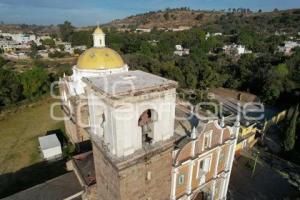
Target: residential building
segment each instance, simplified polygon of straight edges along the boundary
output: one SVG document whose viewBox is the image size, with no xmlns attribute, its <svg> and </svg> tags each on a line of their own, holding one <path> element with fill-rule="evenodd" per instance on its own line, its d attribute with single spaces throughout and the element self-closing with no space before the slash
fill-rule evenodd
<svg viewBox="0 0 300 200">
<path fill-rule="evenodd" d="M 292 50 L 297 47 L 300 47 L 300 43 L 299 42 L 291 41 L 285 41 L 283 45 L 282 46 L 278 46 L 278 51 L 284 53 L 286 55 L 290 55 L 292 54 Z"/>
<path fill-rule="evenodd" d="M 8 53 L 6 48 L 5 51 L 4 56 L 9 59 L 16 59 L 14 60 L 23 59 L 27 59 L 30 57 L 24 52 L 9 52 L 8 50 Z"/>
<path fill-rule="evenodd" d="M 138 28 L 134 31 L 137 33 L 150 33 L 152 29 L 150 28 Z"/>
<path fill-rule="evenodd" d="M 190 50 L 186 48 L 183 48 L 182 45 L 176 45 L 175 48 L 177 50 L 174 51 L 174 55 L 182 56 L 186 56 L 190 54 Z"/>
<path fill-rule="evenodd" d="M 36 41 L 37 39 L 37 37 L 36 36 L 32 34 L 28 34 L 18 33 L 17 34 L 11 33 L 0 33 L 0 37 L 1 36 L 5 37 L 10 38 L 14 41 L 21 44 L 25 44 L 30 42 L 32 41 Z"/>
<path fill-rule="evenodd" d="M 189 26 L 180 26 L 177 28 L 171 28 L 171 31 L 176 32 L 189 30 L 192 28 Z"/>
<path fill-rule="evenodd" d="M 225 45 L 223 48 L 223 49 L 226 54 L 232 55 L 236 55 L 249 54 L 253 52 L 251 50 L 247 50 L 245 46 L 244 45 L 240 45 L 232 44 L 230 45 Z"/>
<path fill-rule="evenodd" d="M 79 50 L 84 51 L 88 48 L 87 47 L 86 45 L 78 45 L 73 47 L 74 49 L 75 51 L 75 49 Z"/>
</svg>

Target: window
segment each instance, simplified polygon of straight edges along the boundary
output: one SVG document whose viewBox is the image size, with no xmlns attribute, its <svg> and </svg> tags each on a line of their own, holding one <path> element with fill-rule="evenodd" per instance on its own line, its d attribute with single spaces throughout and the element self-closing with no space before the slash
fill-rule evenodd
<svg viewBox="0 0 300 200">
<path fill-rule="evenodd" d="M 199 164 L 199 169 L 204 171 L 204 160 L 201 160 Z"/>
<path fill-rule="evenodd" d="M 138 126 L 140 126 L 141 127 L 142 139 L 143 144 L 150 144 L 153 142 L 154 134 L 155 122 L 156 122 L 158 118 L 157 116 L 158 116 L 157 112 L 151 109 L 148 109 L 142 113 L 138 121 Z"/>
<path fill-rule="evenodd" d="M 204 140 L 204 149 L 207 149 L 211 147 L 211 132 L 207 133 L 205 133 Z"/>
<path fill-rule="evenodd" d="M 180 176 L 179 174 L 178 181 L 178 185 L 180 185 L 184 184 L 185 180 L 185 176 L 182 174 Z"/>
<path fill-rule="evenodd" d="M 211 156 L 210 156 L 206 158 L 203 158 L 205 159 L 199 161 L 198 164 L 197 174 L 197 178 L 200 178 L 208 172 L 210 171 L 211 160 Z"/>
<path fill-rule="evenodd" d="M 211 157 L 209 157 L 205 159 L 204 166 L 204 170 L 205 172 L 209 172 L 210 170 L 211 161 Z"/>
<path fill-rule="evenodd" d="M 225 156 L 224 152 L 221 150 L 219 157 L 219 164 L 223 162 L 224 162 Z"/>
<path fill-rule="evenodd" d="M 101 116 L 100 121 L 100 125 L 103 129 L 104 127 L 105 121 L 105 117 L 104 112 Z"/>
</svg>

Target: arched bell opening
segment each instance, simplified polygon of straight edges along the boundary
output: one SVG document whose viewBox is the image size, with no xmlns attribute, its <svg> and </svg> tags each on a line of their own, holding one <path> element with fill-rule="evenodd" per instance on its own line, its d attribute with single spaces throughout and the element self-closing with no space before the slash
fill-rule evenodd
<svg viewBox="0 0 300 200">
<path fill-rule="evenodd" d="M 147 109 L 141 114 L 138 121 L 138 125 L 141 129 L 142 135 L 142 143 L 145 144 L 150 144 L 153 142 L 154 134 L 154 126 L 158 119 L 158 115 L 156 111 L 152 109 Z"/>
</svg>

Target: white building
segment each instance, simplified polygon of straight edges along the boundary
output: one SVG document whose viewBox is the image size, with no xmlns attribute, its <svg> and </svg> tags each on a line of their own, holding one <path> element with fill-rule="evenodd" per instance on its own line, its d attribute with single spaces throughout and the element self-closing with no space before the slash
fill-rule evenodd
<svg viewBox="0 0 300 200">
<path fill-rule="evenodd" d="M 12 33 L 1 33 L 0 31 L 0 36 L 4 37 L 1 39 L 0 40 L 0 48 L 2 48 L 5 52 L 14 51 L 18 49 L 28 49 L 31 47 L 29 43 L 34 42 L 39 45 L 40 42 L 39 41 L 35 35 L 31 34 L 26 34 L 20 33 L 16 34 Z"/>
<path fill-rule="evenodd" d="M 245 46 L 243 45 L 232 44 L 230 45 L 225 45 L 223 48 L 223 49 L 226 54 L 236 55 L 249 54 L 253 52 L 251 50 L 247 50 Z"/>
<path fill-rule="evenodd" d="M 177 28 L 172 28 L 171 31 L 176 32 L 189 30 L 192 28 L 189 26 L 180 26 Z"/>
<path fill-rule="evenodd" d="M 216 36 L 220 36 L 224 35 L 220 32 L 213 33 L 211 34 L 208 32 L 205 37 L 206 40 L 210 38 L 211 36 L 215 37 Z"/>
<path fill-rule="evenodd" d="M 42 152 L 43 156 L 44 159 L 47 160 L 57 159 L 62 157 L 62 150 L 61 145 L 56 135 L 54 134 L 50 135 L 49 135 L 41 137 L 38 138 L 40 146 L 40 148 Z"/>
<path fill-rule="evenodd" d="M 32 41 L 36 41 L 36 39 L 37 39 L 35 35 L 31 34 L 26 34 L 20 33 L 16 34 L 8 33 L 0 33 L 1 36 L 5 37 L 9 37 L 14 41 L 18 43 L 24 44 L 25 43 L 31 42 Z"/>
<path fill-rule="evenodd" d="M 175 45 L 175 49 L 177 50 L 174 51 L 174 55 L 183 56 L 185 56 L 190 54 L 190 50 L 186 48 L 183 48 L 182 45 Z"/>
<path fill-rule="evenodd" d="M 77 49 L 83 51 L 84 51 L 88 48 L 87 47 L 86 45 L 80 45 L 72 47 L 75 49 L 73 50 Z"/>
<path fill-rule="evenodd" d="M 29 58 L 27 54 L 23 52 L 13 53 L 14 52 L 10 53 L 4 53 L 4 56 L 9 59 L 17 59 L 15 60 L 20 59 L 27 59 Z"/>
<path fill-rule="evenodd" d="M 284 53 L 286 55 L 291 55 L 293 49 L 297 47 L 300 47 L 300 43 L 292 41 L 285 41 L 283 46 L 278 46 L 278 51 Z"/>
<path fill-rule="evenodd" d="M 134 31 L 137 33 L 150 33 L 152 29 L 150 28 L 138 28 Z"/>
</svg>

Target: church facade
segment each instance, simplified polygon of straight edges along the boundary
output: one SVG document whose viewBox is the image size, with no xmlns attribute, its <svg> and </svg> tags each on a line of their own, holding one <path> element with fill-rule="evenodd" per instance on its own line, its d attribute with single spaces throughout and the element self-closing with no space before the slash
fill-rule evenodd
<svg viewBox="0 0 300 200">
<path fill-rule="evenodd" d="M 72 142 L 76 144 L 88 141 L 92 142 L 96 187 L 96 192 L 92 195 L 85 195 L 84 199 L 117 200 L 124 200 L 143 199 L 147 200 L 170 199 L 226 199 L 227 192 L 239 128 L 238 120 L 233 127 L 228 127 L 217 119 L 204 121 L 200 120 L 196 112 L 179 109 L 176 94 L 177 82 L 141 71 L 130 71 L 128 67 L 119 54 L 105 45 L 105 33 L 98 27 L 93 34 L 94 46 L 86 51 L 80 56 L 71 76 L 66 76 L 61 79 L 60 90 L 62 102 L 62 107 L 66 117 L 65 122 L 66 131 Z M 182 121 L 176 119 L 177 111 L 188 117 Z M 178 127 L 187 126 L 181 131 L 176 131 Z M 194 120 L 190 120 L 192 116 Z"/>
</svg>

